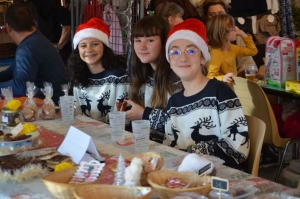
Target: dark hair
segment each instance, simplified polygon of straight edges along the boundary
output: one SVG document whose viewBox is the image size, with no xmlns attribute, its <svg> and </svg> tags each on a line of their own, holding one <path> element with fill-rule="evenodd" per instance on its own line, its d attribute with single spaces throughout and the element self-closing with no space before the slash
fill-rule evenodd
<svg viewBox="0 0 300 199">
<path fill-rule="evenodd" d="M 71 84 L 71 86 L 75 86 L 81 88 L 87 88 L 89 85 L 89 78 L 91 74 L 91 73 L 87 65 L 80 57 L 78 47 L 71 53 L 71 54 L 68 60 L 67 67 L 68 80 Z M 124 56 L 120 55 L 115 55 L 111 48 L 107 47 L 104 43 L 103 45 L 103 55 L 101 59 L 102 64 L 103 68 L 108 69 L 113 69 L 122 68 L 126 69 L 126 62 Z"/>
<path fill-rule="evenodd" d="M 235 27 L 235 22 L 232 16 L 225 14 L 221 14 L 223 15 L 218 15 L 213 17 L 206 23 L 206 27 L 208 43 L 211 48 L 222 48 L 224 44 L 228 42 L 228 41 L 226 38 L 229 33 L 230 33 L 231 29 Z"/>
<path fill-rule="evenodd" d="M 172 2 L 167 2 L 169 1 L 162 3 L 157 6 L 154 11 L 154 15 L 157 16 L 163 17 L 164 19 L 168 21 L 168 19 L 170 16 L 175 17 L 179 14 L 182 16 L 184 14 L 184 10 L 177 4 Z"/>
<path fill-rule="evenodd" d="M 202 12 L 202 17 L 204 17 L 207 21 L 207 13 L 210 6 L 219 5 L 221 5 L 224 9 L 224 10 L 227 14 L 229 7 L 230 9 L 230 6 L 222 0 L 203 0 L 201 4 L 200 3 L 200 8 Z"/>
<path fill-rule="evenodd" d="M 34 18 L 32 14 L 29 6 L 23 3 L 15 3 L 11 5 L 10 5 L 7 10 L 6 13 L 6 21 L 13 30 L 18 32 L 27 31 L 32 31 L 32 27 L 34 27 L 36 26 Z"/>
<path fill-rule="evenodd" d="M 160 36 L 161 42 L 161 52 L 158 58 L 156 65 L 156 69 L 153 76 L 154 80 L 153 93 L 151 97 L 151 107 L 159 109 L 165 109 L 167 102 L 168 98 L 168 94 L 172 95 L 173 93 L 172 85 L 176 80 L 178 78 L 170 67 L 165 54 L 165 46 L 167 38 L 167 35 L 170 29 L 170 27 L 167 21 L 161 17 L 157 16 L 152 16 L 150 17 L 145 17 L 139 20 L 135 25 L 132 32 L 132 38 L 139 37 L 143 37 Z M 132 49 L 131 72 L 130 77 L 131 95 L 131 99 L 136 103 L 144 107 L 144 102 L 140 98 L 138 92 L 142 85 L 146 83 L 148 76 L 152 76 L 153 69 L 149 63 L 146 64 L 141 62 L 136 53 L 134 49 L 134 44 L 132 45 L 133 51 Z"/>
</svg>

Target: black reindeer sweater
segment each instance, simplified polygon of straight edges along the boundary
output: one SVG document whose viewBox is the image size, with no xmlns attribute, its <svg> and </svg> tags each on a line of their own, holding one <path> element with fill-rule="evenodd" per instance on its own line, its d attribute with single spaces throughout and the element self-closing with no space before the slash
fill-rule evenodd
<svg viewBox="0 0 300 199">
<path fill-rule="evenodd" d="M 109 70 L 107 69 L 97 74 L 92 74 L 90 78 L 90 82 L 88 87 L 83 89 L 76 87 L 73 88 L 74 97 L 77 113 L 85 115 L 92 118 L 103 122 L 107 122 L 108 112 L 116 111 L 116 102 L 123 102 L 124 98 L 128 98 L 129 92 L 129 78 L 125 70 L 120 68 L 121 69 Z"/>
<path fill-rule="evenodd" d="M 150 120 L 151 128 L 156 130 L 165 131 L 166 138 L 166 143 L 173 147 L 195 153 L 212 155 L 217 156 L 224 160 L 226 165 L 236 168 L 242 163 L 246 161 L 250 147 L 250 141 L 248 135 L 248 126 L 239 100 L 233 91 L 224 83 L 215 79 L 210 79 L 202 91 L 192 96 L 186 97 L 183 94 L 184 91 L 179 92 L 170 97 L 167 107 L 167 112 L 162 112 L 161 110 L 146 108 L 143 118 Z"/>
</svg>

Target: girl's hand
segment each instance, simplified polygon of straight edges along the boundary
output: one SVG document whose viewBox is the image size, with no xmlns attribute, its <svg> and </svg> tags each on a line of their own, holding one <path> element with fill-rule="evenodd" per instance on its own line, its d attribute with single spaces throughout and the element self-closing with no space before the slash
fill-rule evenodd
<svg viewBox="0 0 300 199">
<path fill-rule="evenodd" d="M 243 38 L 247 37 L 247 35 L 244 31 L 240 29 L 236 26 L 235 27 L 236 35 L 239 36 L 241 36 Z"/>
<path fill-rule="evenodd" d="M 233 82 L 233 78 L 231 78 L 237 76 L 233 73 L 226 73 L 228 74 L 224 75 L 222 81 L 228 83 L 232 83 Z"/>
<path fill-rule="evenodd" d="M 131 105 L 131 109 L 127 111 L 126 112 L 126 118 L 132 121 L 137 120 L 141 120 L 143 115 L 144 109 L 143 107 L 137 104 L 131 100 L 123 100 L 126 101 L 128 105 L 129 104 Z"/>
</svg>

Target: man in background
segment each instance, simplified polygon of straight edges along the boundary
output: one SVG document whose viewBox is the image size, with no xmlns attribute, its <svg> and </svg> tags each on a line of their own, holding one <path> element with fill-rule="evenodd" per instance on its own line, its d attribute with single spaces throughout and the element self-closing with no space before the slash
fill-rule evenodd
<svg viewBox="0 0 300 199">
<path fill-rule="evenodd" d="M 10 67 L 4 71 L 0 72 L 0 88 L 12 87 L 14 96 L 26 96 L 26 81 L 34 82 L 38 88 L 43 88 L 43 81 L 52 83 L 53 89 L 53 100 L 57 105 L 59 97 L 63 95 L 61 88 L 61 84 L 66 84 L 66 73 L 63 61 L 50 41 L 39 31 L 37 31 L 34 18 L 29 7 L 25 4 L 21 3 L 15 3 L 8 7 L 6 14 L 6 32 L 18 47 L 15 55 L 15 59 Z M 44 98 L 44 95 L 39 91 L 35 97 Z"/>
<path fill-rule="evenodd" d="M 62 6 L 56 4 L 54 0 L 24 0 L 22 1 L 29 5 L 34 16 L 37 22 L 37 29 L 43 33 L 53 44 L 53 45 L 59 53 L 62 58 L 65 65 L 66 65 L 69 56 L 71 52 L 71 16 L 70 11 L 66 8 Z"/>
</svg>

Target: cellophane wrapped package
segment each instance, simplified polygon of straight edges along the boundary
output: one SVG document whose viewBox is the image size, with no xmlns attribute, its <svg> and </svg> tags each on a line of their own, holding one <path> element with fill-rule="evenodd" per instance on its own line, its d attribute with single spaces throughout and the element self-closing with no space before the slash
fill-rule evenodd
<svg viewBox="0 0 300 199">
<path fill-rule="evenodd" d="M 51 99 L 53 95 L 53 89 L 52 84 L 48 82 L 44 82 L 44 89 L 41 89 L 41 90 L 45 96 L 45 98 L 43 102 L 42 109 L 42 118 L 47 120 L 54 119 L 55 115 L 55 105 L 52 99 Z"/>
<path fill-rule="evenodd" d="M 22 113 L 25 121 L 27 122 L 31 122 L 36 120 L 38 111 L 38 107 L 33 97 L 36 93 L 38 90 L 33 82 L 26 82 L 26 86 L 27 94 L 28 98 L 25 101 L 23 107 Z"/>
</svg>

